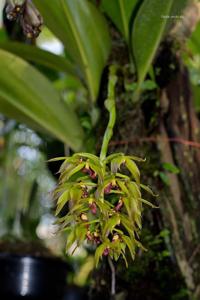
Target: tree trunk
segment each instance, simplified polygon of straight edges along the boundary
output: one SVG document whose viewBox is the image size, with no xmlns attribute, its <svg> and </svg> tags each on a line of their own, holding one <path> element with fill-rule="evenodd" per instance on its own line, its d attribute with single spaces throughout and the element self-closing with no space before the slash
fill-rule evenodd
<svg viewBox="0 0 200 300">
<path fill-rule="evenodd" d="M 192 299 L 200 299 L 200 219 L 199 215 L 200 209 L 200 186 L 199 182 L 200 176 L 200 149 L 198 143 L 200 140 L 200 125 L 195 112 L 193 102 L 188 73 L 179 61 L 179 71 L 174 79 L 172 79 L 165 88 L 161 90 L 160 100 L 161 110 L 161 119 L 159 129 L 160 133 L 158 145 L 161 153 L 162 161 L 174 164 L 180 169 L 180 174 L 169 174 L 169 195 L 163 194 L 163 199 L 160 205 L 164 219 L 170 228 L 172 235 L 172 240 L 176 259 L 187 286 L 191 294 Z M 193 143 L 186 142 L 193 141 Z"/>
</svg>

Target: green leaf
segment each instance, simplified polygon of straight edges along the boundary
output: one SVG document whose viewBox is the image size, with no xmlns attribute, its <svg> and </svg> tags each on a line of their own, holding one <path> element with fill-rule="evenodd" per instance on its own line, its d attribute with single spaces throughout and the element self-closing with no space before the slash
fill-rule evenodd
<svg viewBox="0 0 200 300">
<path fill-rule="evenodd" d="M 152 203 L 144 199 L 140 198 L 140 201 L 145 204 L 153 208 L 157 208 L 159 207 L 152 204 Z"/>
<path fill-rule="evenodd" d="M 75 203 L 79 203 L 77 202 L 81 199 L 82 193 L 82 189 L 80 187 L 76 187 L 76 186 L 72 188 L 71 187 L 70 194 L 70 199 Z"/>
<path fill-rule="evenodd" d="M 121 222 L 124 227 L 127 231 L 129 235 L 133 238 L 134 238 L 135 234 L 136 232 L 137 234 L 137 232 L 134 226 L 126 216 L 122 215 L 121 216 Z"/>
<path fill-rule="evenodd" d="M 62 57 L 41 49 L 35 46 L 21 43 L 17 42 L 3 42 L 5 43 L 0 43 L 0 48 L 10 52 L 24 59 L 52 69 L 56 71 L 60 71 L 68 73 L 72 75 L 76 75 L 75 67 L 66 58 Z"/>
<path fill-rule="evenodd" d="M 146 158 L 141 158 L 136 156 L 130 155 L 132 156 L 126 156 L 126 158 L 130 158 L 132 160 L 140 162 L 145 162 L 146 160 Z"/>
<path fill-rule="evenodd" d="M 168 186 L 170 185 L 169 177 L 167 176 L 168 175 L 163 172 L 159 172 L 159 175 L 164 184 Z"/>
<path fill-rule="evenodd" d="M 85 164 L 84 162 L 82 163 L 81 163 L 69 170 L 70 171 L 66 173 L 64 178 L 63 179 L 67 181 L 68 179 L 78 172 L 84 168 Z"/>
<path fill-rule="evenodd" d="M 112 154 L 106 157 L 105 162 L 107 164 L 111 161 L 116 158 L 119 158 L 123 156 L 124 158 L 124 154 L 122 153 L 116 153 Z"/>
<path fill-rule="evenodd" d="M 46 131 L 46 132 L 67 144 L 75 150 L 79 149 L 81 145 L 83 137 L 83 133 L 79 123 L 78 119 L 72 110 L 61 102 L 59 95 L 48 80 L 39 72 L 33 67 L 18 57 L 3 50 L 0 50 L 0 111 L 8 116 L 24 122 L 34 128 L 42 132 Z"/>
<path fill-rule="evenodd" d="M 120 188 L 124 193 L 126 196 L 129 196 L 129 192 L 126 186 L 125 182 L 124 182 L 121 180 L 117 180 L 117 183 Z"/>
<path fill-rule="evenodd" d="M 78 157 L 79 159 L 84 158 L 90 159 L 90 160 L 98 166 L 101 167 L 99 157 L 95 155 L 94 154 L 81 152 L 82 153 L 77 153 L 72 156 L 74 157 Z"/>
<path fill-rule="evenodd" d="M 119 215 L 115 215 L 113 216 L 109 219 L 108 220 L 104 226 L 102 232 L 102 234 L 105 238 L 114 228 L 114 227 L 120 223 L 120 217 Z"/>
<path fill-rule="evenodd" d="M 140 188 L 139 187 L 136 183 L 132 181 L 132 182 L 127 183 L 127 186 L 129 190 L 132 197 L 136 199 L 140 198 L 141 196 Z"/>
<path fill-rule="evenodd" d="M 88 229 L 84 226 L 86 225 L 77 225 L 75 231 L 76 238 L 78 246 L 80 246 L 86 238 L 86 234 Z"/>
<path fill-rule="evenodd" d="M 108 245 L 108 243 L 103 243 L 96 249 L 95 254 L 95 265 L 97 268 L 100 259 L 102 256 L 104 251 Z"/>
<path fill-rule="evenodd" d="M 119 170 L 121 165 L 125 162 L 125 158 L 124 156 L 120 156 L 120 157 L 113 158 L 111 161 L 111 172 L 116 174 L 118 170 Z"/>
<path fill-rule="evenodd" d="M 138 78 L 139 88 L 140 88 L 146 76 L 152 62 L 155 56 L 156 52 L 164 34 L 167 23 L 167 18 L 163 17 L 170 15 L 171 9 L 172 11 L 173 0 L 145 0 L 142 4 L 137 15 L 133 25 L 132 36 L 132 44 L 135 61 L 138 74 Z M 183 0 L 175 0 L 179 2 Z"/>
<path fill-rule="evenodd" d="M 129 25 L 131 17 L 132 14 L 138 2 L 138 0 L 102 0 L 102 7 L 106 14 L 108 15 L 115 25 L 124 36 L 127 42 L 128 42 L 129 38 Z"/>
<path fill-rule="evenodd" d="M 57 204 L 57 205 L 63 202 L 66 203 L 69 199 L 69 193 L 68 189 L 67 190 L 66 189 L 58 199 Z"/>
<path fill-rule="evenodd" d="M 127 246 L 130 252 L 131 256 L 134 261 L 135 258 L 135 246 L 131 239 L 129 239 L 131 238 L 125 235 L 122 235 L 122 239 Z"/>
<path fill-rule="evenodd" d="M 109 35 L 107 25 L 103 16 L 92 3 L 86 0 L 62 0 L 58 1 L 40 0 L 34 0 L 35 3 L 42 15 L 46 24 L 49 28 L 64 44 L 67 51 L 71 58 L 77 65 L 80 69 L 82 78 L 86 83 L 90 92 L 91 99 L 95 101 L 98 94 L 102 71 L 105 66 L 110 50 L 110 44 L 111 44 Z"/>
<path fill-rule="evenodd" d="M 67 252 L 76 240 L 75 232 L 75 228 L 72 228 L 71 231 L 67 237 L 66 250 Z"/>
<path fill-rule="evenodd" d="M 48 162 L 54 162 L 64 160 L 65 160 L 69 157 L 57 157 L 55 158 L 49 159 Z"/>
<path fill-rule="evenodd" d="M 138 184 L 140 184 L 140 173 L 138 168 L 134 161 L 133 161 L 130 159 L 126 158 L 126 166 L 131 173 L 133 177 Z"/>
<path fill-rule="evenodd" d="M 60 226 L 61 230 L 66 229 L 68 226 L 70 229 L 71 225 L 69 227 L 69 224 L 73 222 L 74 218 L 72 215 L 65 215 L 64 217 L 58 218 L 57 222 L 55 222 L 59 224 L 59 223 L 63 224 Z"/>
<path fill-rule="evenodd" d="M 169 163 L 163 163 L 163 168 L 168 171 L 175 174 L 179 174 L 180 173 L 180 169 L 173 164 Z"/>
<path fill-rule="evenodd" d="M 200 42 L 199 38 L 200 34 L 200 24 L 199 22 L 191 36 L 188 40 L 187 42 L 187 46 L 194 56 L 195 53 L 196 54 L 200 54 Z"/>
<path fill-rule="evenodd" d="M 57 216 L 61 211 L 65 205 L 70 199 L 68 196 L 69 196 L 69 194 L 67 190 L 66 192 L 64 192 L 60 198 L 59 198 L 55 214 Z"/>
<path fill-rule="evenodd" d="M 158 86 L 155 81 L 149 80 L 150 79 L 143 81 L 142 85 L 141 86 L 141 90 L 145 91 L 146 90 L 148 91 L 155 90 Z"/>
<path fill-rule="evenodd" d="M 140 187 L 147 192 L 153 196 L 156 197 L 157 195 L 153 193 L 153 192 L 148 186 L 141 184 L 140 183 Z"/>
</svg>

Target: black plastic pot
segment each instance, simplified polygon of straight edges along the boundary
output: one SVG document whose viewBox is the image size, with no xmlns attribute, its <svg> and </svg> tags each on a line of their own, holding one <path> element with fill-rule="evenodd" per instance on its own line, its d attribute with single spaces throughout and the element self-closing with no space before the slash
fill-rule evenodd
<svg viewBox="0 0 200 300">
<path fill-rule="evenodd" d="M 34 257 L 29 255 L 25 256 L 16 255 L 10 254 L 4 254 L 0 253 L 0 299 L 5 300 L 15 300 L 19 299 L 42 300 L 48 299 L 61 300 L 64 294 L 66 284 L 67 266 L 64 262 L 59 259 L 55 258 Z"/>
</svg>

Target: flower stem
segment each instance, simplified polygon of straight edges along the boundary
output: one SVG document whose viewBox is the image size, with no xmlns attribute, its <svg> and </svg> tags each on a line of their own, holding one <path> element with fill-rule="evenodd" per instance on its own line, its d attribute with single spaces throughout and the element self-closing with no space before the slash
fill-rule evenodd
<svg viewBox="0 0 200 300">
<path fill-rule="evenodd" d="M 108 257 L 108 261 L 111 271 L 111 295 L 112 297 L 115 296 L 116 292 L 116 276 L 115 267 L 113 263 L 111 258 L 110 257 L 109 255 Z"/>
<path fill-rule="evenodd" d="M 115 86 L 117 81 L 116 70 L 116 66 L 110 66 L 109 73 L 108 92 L 108 96 L 105 102 L 105 106 L 109 113 L 109 122 L 106 129 L 103 139 L 103 141 L 100 154 L 100 160 L 103 161 L 107 155 L 108 145 L 113 134 L 113 128 L 115 124 L 116 118 L 115 96 Z"/>
</svg>

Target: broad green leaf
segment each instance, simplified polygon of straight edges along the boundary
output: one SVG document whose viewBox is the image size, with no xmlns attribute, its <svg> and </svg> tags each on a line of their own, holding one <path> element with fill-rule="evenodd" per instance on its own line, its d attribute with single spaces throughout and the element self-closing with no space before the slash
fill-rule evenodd
<svg viewBox="0 0 200 300">
<path fill-rule="evenodd" d="M 167 23 L 167 18 L 164 16 L 170 16 L 173 4 L 173 0 L 145 0 L 142 4 L 137 15 L 133 25 L 132 36 L 132 41 L 133 53 L 137 69 L 138 77 L 139 89 L 141 85 L 145 78 L 152 62 L 154 58 L 158 47 L 164 34 Z M 175 0 L 179 2 L 183 0 Z"/>
<path fill-rule="evenodd" d="M 18 120 L 28 120 L 27 125 L 35 124 L 36 127 L 42 131 L 46 131 L 53 136 L 67 144 L 75 150 L 79 149 L 82 143 L 83 135 L 78 119 L 71 109 L 61 102 L 59 95 L 48 80 L 39 72 L 33 67 L 26 62 L 14 55 L 3 50 L 0 50 L 0 112 L 5 113 L 9 116 Z"/>
<path fill-rule="evenodd" d="M 12 119 L 15 119 L 21 123 L 25 124 L 29 127 L 36 131 L 41 132 L 39 133 L 49 134 L 49 132 L 42 127 L 36 122 L 30 118 L 30 117 L 25 114 L 19 109 L 17 109 L 15 105 L 8 104 L 8 103 L 2 100 L 0 95 L 0 112 L 6 116 L 7 116 Z"/>
<path fill-rule="evenodd" d="M 102 0 L 102 7 L 106 14 L 108 15 L 115 25 L 120 31 L 124 36 L 127 42 L 128 42 L 129 38 L 129 25 L 132 14 L 134 10 L 134 9 L 139 1 L 137 0 Z"/>
<path fill-rule="evenodd" d="M 75 66 L 74 68 L 73 64 L 63 57 L 49 52 L 41 49 L 35 46 L 21 43 L 17 42 L 3 42 L 5 43 L 0 43 L 0 48 L 10 52 L 24 59 L 52 69 L 56 71 L 60 71 L 68 73 L 72 75 L 76 75 Z"/>
<path fill-rule="evenodd" d="M 62 0 L 56 1 L 42 0 L 34 0 L 35 3 L 42 15 L 46 24 L 53 33 L 63 42 L 66 49 L 71 58 L 79 68 L 81 72 L 81 76 L 85 81 L 89 89 L 91 98 L 94 102 L 96 99 L 98 94 L 101 75 L 107 59 L 110 49 L 110 39 L 107 26 L 103 16 L 92 3 L 86 0 Z"/>
</svg>

